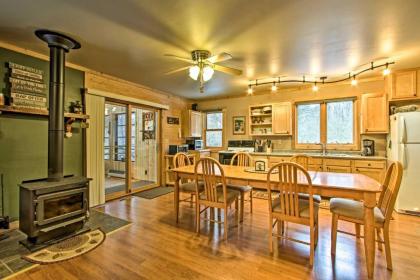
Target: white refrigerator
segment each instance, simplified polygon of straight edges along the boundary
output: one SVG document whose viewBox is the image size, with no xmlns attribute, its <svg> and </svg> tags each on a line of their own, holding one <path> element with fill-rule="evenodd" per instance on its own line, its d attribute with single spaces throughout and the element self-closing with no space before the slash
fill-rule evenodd
<svg viewBox="0 0 420 280">
<path fill-rule="evenodd" d="M 402 181 L 395 205 L 395 209 L 401 213 L 420 215 L 420 112 L 412 112 L 398 113 L 390 116 L 390 132 L 388 136 L 387 147 L 387 151 L 388 159 L 394 161 L 398 160 L 402 163 L 404 170 Z"/>
</svg>

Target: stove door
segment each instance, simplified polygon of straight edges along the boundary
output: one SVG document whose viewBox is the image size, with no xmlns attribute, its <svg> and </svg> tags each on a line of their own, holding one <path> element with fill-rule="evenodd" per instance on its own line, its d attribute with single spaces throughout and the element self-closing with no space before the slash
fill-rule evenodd
<svg viewBox="0 0 420 280">
<path fill-rule="evenodd" d="M 36 200 L 36 219 L 35 224 L 40 225 L 44 225 L 58 221 L 62 221 L 68 218 L 86 213 L 88 205 L 87 196 L 88 188 L 78 188 L 71 190 L 51 193 L 39 196 Z"/>
</svg>

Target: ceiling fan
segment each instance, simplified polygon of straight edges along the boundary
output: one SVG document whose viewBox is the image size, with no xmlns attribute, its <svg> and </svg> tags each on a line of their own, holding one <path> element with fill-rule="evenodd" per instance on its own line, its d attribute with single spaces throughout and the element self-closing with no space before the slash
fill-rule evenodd
<svg viewBox="0 0 420 280">
<path fill-rule="evenodd" d="M 219 54 L 211 56 L 210 52 L 206 50 L 195 50 L 191 52 L 191 58 L 185 58 L 169 54 L 164 55 L 175 59 L 190 63 L 191 65 L 174 70 L 166 73 L 167 75 L 186 70 L 189 69 L 189 76 L 194 80 L 199 80 L 200 84 L 200 92 L 203 93 L 204 91 L 204 83 L 210 80 L 214 74 L 214 70 L 222 72 L 233 75 L 242 75 L 242 70 L 237 69 L 229 67 L 218 65 L 217 63 L 232 59 L 232 57 L 230 54 L 223 52 Z"/>
</svg>

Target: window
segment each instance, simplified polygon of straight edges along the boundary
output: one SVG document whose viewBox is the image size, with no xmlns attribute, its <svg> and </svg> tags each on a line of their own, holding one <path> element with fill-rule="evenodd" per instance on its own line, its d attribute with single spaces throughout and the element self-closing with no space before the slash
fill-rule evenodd
<svg viewBox="0 0 420 280">
<path fill-rule="evenodd" d="M 321 108 L 320 104 L 303 104 L 297 106 L 297 112 L 298 134 L 298 143 L 307 144 L 316 144 L 321 142 L 320 127 L 320 118 Z"/>
<path fill-rule="evenodd" d="M 321 143 L 325 143 L 327 148 L 342 149 L 353 149 L 358 147 L 355 130 L 355 123 L 354 100 L 329 100 L 324 102 L 298 104 L 296 107 L 296 127 L 297 135 L 295 144 L 297 148 L 317 149 L 321 148 Z"/>
<path fill-rule="evenodd" d="M 211 147 L 218 148 L 223 146 L 223 113 L 219 111 L 217 112 L 210 112 L 206 113 L 206 124 L 205 137 L 206 145 L 207 147 Z"/>
<path fill-rule="evenodd" d="M 341 101 L 339 102 L 329 102 L 326 104 L 327 108 L 327 144 L 353 144 L 354 137 L 353 106 L 353 101 Z"/>
</svg>

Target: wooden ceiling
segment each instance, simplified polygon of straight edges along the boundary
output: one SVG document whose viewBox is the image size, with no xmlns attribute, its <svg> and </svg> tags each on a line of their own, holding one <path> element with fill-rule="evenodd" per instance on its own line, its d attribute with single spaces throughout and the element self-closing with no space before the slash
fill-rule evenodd
<svg viewBox="0 0 420 280">
<path fill-rule="evenodd" d="M 254 1 L 234 0 L 146 0 L 115 1 L 111 0 L 75 0 L 71 1 L 45 0 L 22 0 L 18 1 L 2 1 L 0 12 L 0 40 L 42 53 L 49 52 L 44 43 L 33 35 L 34 29 L 45 28 L 64 32 L 73 36 L 81 42 L 82 48 L 69 54 L 68 61 L 102 72 L 188 98 L 196 99 L 239 94 L 244 94 L 249 79 L 286 75 L 291 76 L 306 74 L 331 76 L 349 72 L 357 66 L 378 58 L 387 57 L 397 62 L 394 68 L 404 68 L 420 66 L 420 19 L 418 15 L 420 1 L 412 0 L 397 1 L 393 0 L 366 1 L 306 0 L 295 1 L 267 0 Z M 167 53 L 188 57 L 193 49 L 207 49 L 214 53 L 227 52 L 233 55 L 234 59 L 220 64 L 243 69 L 244 75 L 236 77 L 217 72 L 207 85 L 204 94 L 199 93 L 199 84 L 188 77 L 187 71 L 165 76 L 165 72 L 187 65 L 163 56 Z"/>
</svg>

